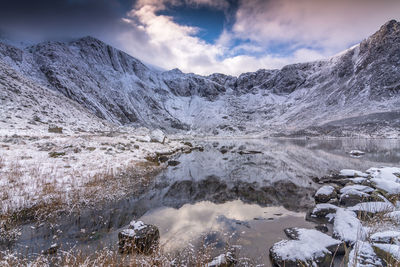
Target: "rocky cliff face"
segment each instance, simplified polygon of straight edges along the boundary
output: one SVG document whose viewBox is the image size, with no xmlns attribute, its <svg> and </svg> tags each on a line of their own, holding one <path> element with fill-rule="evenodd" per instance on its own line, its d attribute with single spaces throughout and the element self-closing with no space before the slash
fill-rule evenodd
<svg viewBox="0 0 400 267">
<path fill-rule="evenodd" d="M 328 60 L 290 65 L 278 70 L 262 70 L 252 73 L 245 73 L 237 77 L 220 74 L 213 74 L 206 77 L 194 74 L 186 74 L 177 69 L 163 72 L 149 68 L 138 60 L 92 37 L 86 37 L 69 43 L 57 42 L 45 42 L 32 46 L 20 48 L 0 42 L 0 54 L 2 61 L 22 75 L 40 85 L 57 91 L 85 107 L 97 116 L 117 124 L 131 124 L 163 129 L 170 132 L 185 131 L 208 134 L 241 134 L 278 133 L 287 135 L 322 134 L 347 135 L 354 132 L 387 134 L 389 132 L 397 134 L 400 122 L 396 112 L 400 110 L 400 22 L 388 21 L 379 31 L 356 46 Z"/>
</svg>

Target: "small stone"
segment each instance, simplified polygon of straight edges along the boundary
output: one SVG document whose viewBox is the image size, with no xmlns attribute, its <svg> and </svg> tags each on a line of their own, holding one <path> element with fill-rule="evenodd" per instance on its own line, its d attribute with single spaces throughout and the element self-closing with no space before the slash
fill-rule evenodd
<svg viewBox="0 0 400 267">
<path fill-rule="evenodd" d="M 59 248 L 59 245 L 55 243 L 56 244 L 52 244 L 47 250 L 43 251 L 42 250 L 42 254 L 47 255 L 51 255 L 56 254 Z"/>
<path fill-rule="evenodd" d="M 168 165 L 171 166 L 176 166 L 180 164 L 180 162 L 175 160 L 170 160 L 169 162 L 168 160 Z"/>
<path fill-rule="evenodd" d="M 337 194 L 336 190 L 333 186 L 327 185 L 325 186 L 321 186 L 323 187 L 319 188 L 314 197 L 316 202 L 319 203 L 325 203 L 331 200 L 331 199 L 335 199 L 337 198 Z"/>
<path fill-rule="evenodd" d="M 324 233 L 327 233 L 329 230 L 326 224 L 318 224 L 320 225 L 316 225 L 315 228 L 317 230 Z"/>
<path fill-rule="evenodd" d="M 63 133 L 63 129 L 64 128 L 60 127 L 54 125 L 50 125 L 48 129 L 48 132 L 51 133 Z"/>
<path fill-rule="evenodd" d="M 118 234 L 119 242 L 119 251 L 122 253 L 130 253 L 134 252 L 147 254 L 152 253 L 154 249 L 158 246 L 160 237 L 158 228 L 154 225 L 146 224 L 140 221 L 132 221 L 129 226 L 129 228 L 122 231 Z"/>
<path fill-rule="evenodd" d="M 157 142 L 163 144 L 164 144 L 165 140 L 166 140 L 166 136 L 161 130 L 157 129 L 158 130 L 154 130 L 151 134 L 150 137 L 150 141 L 153 142 Z"/>
</svg>

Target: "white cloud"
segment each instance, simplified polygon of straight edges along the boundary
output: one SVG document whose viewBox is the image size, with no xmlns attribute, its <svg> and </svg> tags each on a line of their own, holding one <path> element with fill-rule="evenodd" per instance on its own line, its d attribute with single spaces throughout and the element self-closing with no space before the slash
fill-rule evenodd
<svg viewBox="0 0 400 267">
<path fill-rule="evenodd" d="M 302 47 L 309 46 L 322 48 L 326 54 L 336 53 L 359 41 L 375 32 L 382 24 L 391 19 L 396 19 L 400 18 L 400 2 L 397 0 L 387 0 L 383 1 L 369 0 L 337 0 L 333 1 L 323 0 L 282 0 L 276 1 L 253 0 L 249 1 L 243 1 L 236 15 L 236 21 L 233 27 L 233 35 L 238 38 L 249 39 L 262 44 L 267 45 L 273 42 L 283 42 L 294 43 Z"/>
<path fill-rule="evenodd" d="M 132 55 L 148 63 L 167 69 L 178 67 L 185 72 L 192 72 L 200 74 L 207 74 L 218 72 L 234 75 L 263 68 L 278 68 L 291 63 L 310 61 L 323 58 L 337 53 L 373 33 L 381 25 L 389 19 L 398 18 L 400 13 L 400 2 L 387 0 L 384 5 L 381 1 L 363 0 L 346 1 L 342 0 L 333 1 L 317 0 L 291 0 L 269 1 L 260 0 L 242 1 L 236 14 L 236 20 L 231 31 L 225 29 L 215 44 L 210 44 L 197 37 L 198 28 L 178 24 L 170 17 L 156 13 L 166 8 L 166 5 L 180 5 L 184 3 L 192 5 L 206 5 L 221 9 L 227 9 L 227 0 L 212 1 L 208 0 L 140 0 L 122 21 L 129 27 L 125 30 L 118 33 L 118 46 Z M 255 53 L 260 54 L 272 44 L 286 43 L 294 52 L 284 56 L 277 54 L 267 54 L 256 57 L 250 55 Z M 251 40 L 243 44 L 231 47 L 236 39 Z"/>
</svg>

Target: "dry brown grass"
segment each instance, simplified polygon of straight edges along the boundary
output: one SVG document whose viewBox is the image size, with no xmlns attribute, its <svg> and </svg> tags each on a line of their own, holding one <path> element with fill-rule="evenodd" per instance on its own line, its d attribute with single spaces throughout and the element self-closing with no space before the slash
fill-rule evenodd
<svg viewBox="0 0 400 267">
<path fill-rule="evenodd" d="M 196 251 L 190 246 L 180 252 L 173 254 L 168 254 L 163 251 L 162 247 L 157 249 L 151 255 L 135 254 L 122 254 L 116 251 L 105 248 L 101 249 L 89 254 L 81 250 L 59 251 L 54 255 L 44 255 L 40 254 L 32 255 L 13 253 L 9 251 L 0 251 L 0 266 L 8 267 L 15 266 L 69 266 L 73 267 L 88 266 L 109 266 L 113 267 L 126 266 L 152 266 L 158 266 L 162 267 L 167 266 L 204 266 L 212 260 L 211 254 L 213 249 L 213 246 L 206 246 Z"/>
<path fill-rule="evenodd" d="M 12 241 L 19 225 L 26 222 L 37 222 L 54 220 L 62 214 L 69 214 L 73 212 L 78 212 L 84 207 L 94 207 L 104 202 L 122 198 L 128 194 L 132 195 L 147 187 L 157 173 L 161 171 L 161 167 L 155 166 L 154 164 L 146 162 L 141 162 L 117 171 L 111 168 L 105 168 L 97 173 L 89 177 L 84 177 L 85 183 L 76 185 L 55 183 L 57 176 L 58 170 L 53 168 L 45 172 L 39 165 L 33 167 L 25 168 L 17 162 L 8 165 L 6 170 L 2 169 L 0 175 L 3 175 L 3 182 L 5 178 L 6 183 L 0 193 L 0 199 L 2 202 L 2 210 L 0 210 L 0 241 Z M 27 178 L 29 180 L 30 186 L 35 188 L 33 194 L 25 190 Z M 20 202 L 14 203 L 12 199 L 16 194 L 24 201 Z M 83 174 L 76 171 L 71 175 L 83 178 Z"/>
</svg>

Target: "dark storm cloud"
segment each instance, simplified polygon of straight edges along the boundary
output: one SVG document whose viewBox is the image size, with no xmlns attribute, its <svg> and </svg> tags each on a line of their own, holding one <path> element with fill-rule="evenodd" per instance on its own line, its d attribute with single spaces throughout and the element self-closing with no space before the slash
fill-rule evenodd
<svg viewBox="0 0 400 267">
<path fill-rule="evenodd" d="M 103 36 L 117 27 L 121 18 L 132 8 L 134 0 L 42 0 L 38 1 L 32 0 L 2 0 L 0 6 L 0 31 L 8 35 L 12 35 L 21 37 L 38 39 L 42 38 L 73 37 L 88 35 Z"/>
</svg>

